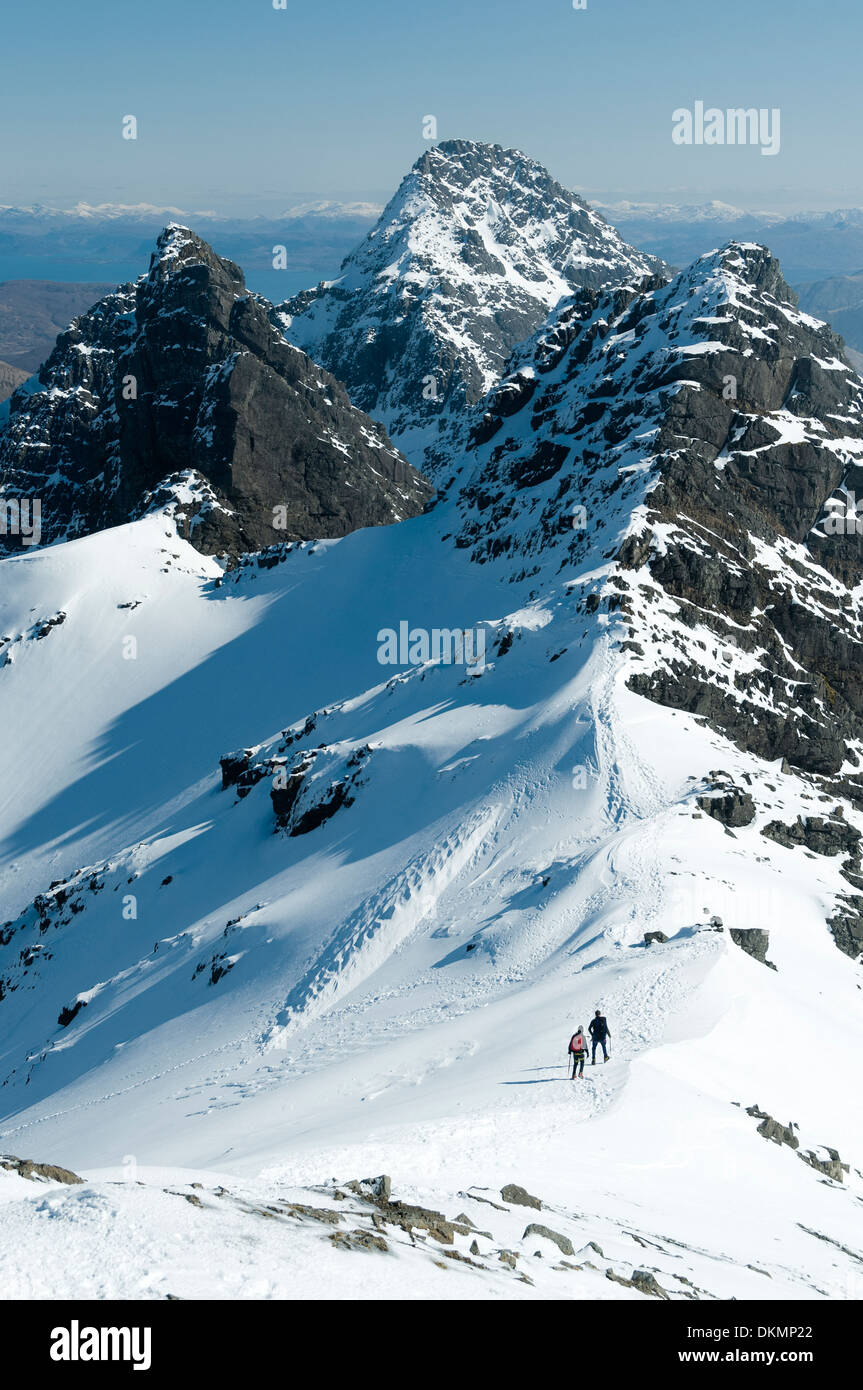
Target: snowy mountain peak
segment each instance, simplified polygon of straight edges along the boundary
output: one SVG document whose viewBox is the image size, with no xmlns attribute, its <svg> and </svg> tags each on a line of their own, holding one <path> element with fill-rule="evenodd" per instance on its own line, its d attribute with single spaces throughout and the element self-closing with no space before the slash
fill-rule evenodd
<svg viewBox="0 0 863 1390">
<path fill-rule="evenodd" d="M 703 254 L 681 273 L 680 283 L 693 287 L 707 286 L 720 280 L 726 288 L 729 302 L 734 302 L 735 291 L 741 289 L 748 294 L 755 293 L 768 295 L 775 299 L 796 307 L 797 296 L 784 279 L 779 262 L 766 246 L 757 243 L 732 240 L 720 248 Z"/>
<path fill-rule="evenodd" d="M 173 221 L 168 223 L 158 236 L 156 242 L 156 250 L 151 257 L 151 271 L 161 265 L 189 259 L 195 255 L 202 263 L 215 262 L 217 258 L 208 244 L 194 234 L 188 226 Z"/>
<path fill-rule="evenodd" d="M 127 520 L 156 499 L 183 499 L 185 529 L 202 549 L 233 552 L 260 549 L 286 540 L 341 535 L 360 526 L 387 524 L 418 512 L 431 494 L 428 485 L 395 450 L 382 429 L 353 407 L 341 385 L 285 340 L 274 325 L 272 305 L 247 291 L 241 270 L 186 227 L 172 222 L 160 233 L 147 275 L 101 300 L 62 334 L 38 378 L 22 386 L 11 398 L 7 428 L 0 436 L 0 474 L 3 493 L 41 501 L 43 542 L 74 537 Z"/>
<path fill-rule="evenodd" d="M 470 140 L 455 139 L 442 142 L 424 152 L 413 165 L 394 198 L 384 211 L 384 217 L 411 195 L 424 196 L 442 208 L 487 210 L 493 219 L 503 220 L 506 215 L 517 216 L 520 209 L 534 217 L 539 213 L 542 221 L 553 220 L 559 204 L 591 211 L 587 202 L 558 183 L 542 165 L 519 150 Z"/>
<path fill-rule="evenodd" d="M 156 250 L 151 254 L 149 272 L 141 279 L 153 285 L 161 285 L 183 268 L 200 267 L 207 273 L 200 276 L 201 283 L 209 285 L 213 280 L 230 284 L 238 296 L 248 294 L 242 269 L 232 261 L 217 254 L 209 244 L 186 225 L 173 221 L 168 223 L 156 238 Z"/>
<path fill-rule="evenodd" d="M 499 379 L 510 351 L 540 325 L 553 305 L 576 287 L 635 281 L 662 268 L 660 262 L 629 247 L 599 213 L 555 181 L 543 166 L 514 149 L 455 139 L 428 150 L 417 161 L 367 237 L 343 263 L 339 280 L 298 295 L 280 308 L 287 337 L 344 381 L 354 402 L 385 423 L 391 436 L 419 464 L 432 470 L 446 455 L 442 442 L 454 415 L 479 398 Z"/>
</svg>

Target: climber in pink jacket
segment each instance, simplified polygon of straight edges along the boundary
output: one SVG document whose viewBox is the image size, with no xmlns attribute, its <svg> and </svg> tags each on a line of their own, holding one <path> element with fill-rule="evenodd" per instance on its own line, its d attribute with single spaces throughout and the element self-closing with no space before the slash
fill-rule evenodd
<svg viewBox="0 0 863 1390">
<path fill-rule="evenodd" d="M 582 1027 L 579 1025 L 577 1031 L 570 1040 L 569 1051 L 573 1059 L 573 1069 L 571 1079 L 576 1079 L 576 1075 L 582 1078 L 587 1050 L 587 1044 Z"/>
</svg>

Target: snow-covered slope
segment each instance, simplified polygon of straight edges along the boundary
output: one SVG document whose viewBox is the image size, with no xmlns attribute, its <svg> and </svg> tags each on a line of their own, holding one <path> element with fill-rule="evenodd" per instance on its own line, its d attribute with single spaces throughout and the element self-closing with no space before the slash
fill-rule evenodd
<svg viewBox="0 0 863 1390">
<path fill-rule="evenodd" d="M 511 349 L 539 326 L 551 308 L 577 286 L 597 287 L 637 279 L 661 268 L 661 262 L 628 246 L 610 224 L 578 196 L 559 185 L 542 166 L 519 151 L 467 140 L 450 140 L 432 148 L 417 161 L 367 237 L 343 263 L 340 276 L 281 305 L 279 317 L 289 338 L 346 384 L 353 402 L 384 423 L 393 439 L 421 469 L 433 470 L 445 455 L 451 417 L 481 397 L 498 379 Z"/>
<path fill-rule="evenodd" d="M 437 509 L 403 523 L 253 557 L 226 573 L 185 544 L 165 514 L 2 563 L 0 725 L 4 733 L 0 939 L 2 1150 L 83 1170 L 84 1185 L 29 1189 L 3 1173 L 0 1273 L 10 1287 L 62 1292 L 73 1251 L 76 1285 L 98 1294 L 264 1296 L 333 1284 L 340 1296 L 643 1297 L 657 1285 L 672 1297 L 852 1297 L 860 1270 L 863 1120 L 852 1102 L 863 1034 L 856 926 L 828 926 L 849 895 L 863 818 L 852 768 L 834 764 L 841 729 L 856 730 L 857 559 L 818 531 L 827 498 L 853 471 L 861 439 L 857 380 L 831 354 L 832 335 L 796 311 L 769 256 L 737 246 L 693 266 L 670 286 L 580 295 L 560 308 L 466 425 L 464 454 Z M 386 1172 L 396 1197 L 455 1218 L 451 1246 L 353 1191 L 345 1181 Z M 568 1081 L 565 1044 L 600 1006 L 612 1026 L 612 1060 Z M 422 632 L 470 629 L 486 658 L 472 667 L 425 658 Z M 381 632 L 407 622 L 416 646 L 401 666 L 380 664 Z M 289 1211 L 298 1204 L 344 1214 L 337 1230 L 362 1232 L 338 1266 L 327 1218 Z M 845 686 L 821 672 L 844 632 Z M 507 1183 L 538 1195 L 543 1211 L 519 1207 Z M 722 401 L 729 358 L 737 368 L 738 399 Z M 106 1230 L 125 1253 L 105 1262 Z"/>
</svg>

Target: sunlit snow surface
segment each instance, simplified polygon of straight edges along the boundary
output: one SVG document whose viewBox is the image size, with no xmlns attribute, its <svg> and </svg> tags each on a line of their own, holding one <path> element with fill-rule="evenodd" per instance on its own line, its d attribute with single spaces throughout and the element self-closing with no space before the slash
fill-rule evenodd
<svg viewBox="0 0 863 1390">
<path fill-rule="evenodd" d="M 74 1168 L 88 1180 L 83 1187 L 38 1186 L 0 1169 L 0 1289 L 8 1295 L 279 1297 L 643 1297 L 606 1277 L 648 1268 L 672 1297 L 845 1298 L 861 1294 L 863 1121 L 856 1099 L 862 1040 L 859 967 L 836 949 L 825 922 L 843 886 L 839 860 L 786 849 L 759 833 L 769 819 L 825 812 L 804 781 L 739 751 L 691 717 L 648 702 L 625 689 L 635 661 L 615 615 L 585 612 L 576 598 L 606 581 L 608 544 L 638 524 L 652 469 L 648 440 L 613 461 L 632 476 L 578 564 L 564 568 L 554 546 L 530 555 L 530 565 L 476 564 L 452 539 L 464 522 L 456 490 L 430 515 L 330 542 L 298 546 L 273 570 L 247 566 L 228 574 L 180 540 L 167 514 L 1 563 L 0 715 L 3 745 L 0 892 L 12 934 L 0 950 L 1 973 L 16 985 L 2 1000 L 0 1150 Z M 322 1226 L 254 1211 L 280 1200 L 336 1206 L 330 1181 L 391 1173 L 395 1196 L 469 1218 L 483 1232 L 474 1268 L 399 1235 L 387 1253 L 335 1250 Z M 324 780 L 358 749 L 370 749 L 352 803 L 306 835 L 277 834 L 266 777 L 242 800 L 220 786 L 219 757 L 241 747 L 271 754 L 292 729 L 297 750 L 318 748 Z M 377 633 L 406 619 L 415 628 L 486 628 L 488 665 L 478 674 L 455 665 L 380 666 Z M 749 785 L 757 819 L 730 835 L 695 804 L 716 768 Z M 796 1122 L 802 1150 L 832 1145 L 851 1167 L 842 1186 L 756 1133 L 755 1103 L 783 1123 Z M 599 1006 L 611 1022 L 612 1060 L 567 1080 L 566 1042 Z M 768 927 L 772 972 L 708 926 L 715 914 L 729 927 Z M 540 508 L 553 505 L 555 480 L 518 498 L 510 522 L 527 554 Z M 580 1269 L 560 1268 L 559 1251 L 523 1232 L 534 1219 L 569 1237 Z M 546 1210 L 487 1207 L 511 1181 L 542 1197 Z M 675 652 L 658 608 L 654 662 Z M 499 1263 L 501 1247 L 518 1252 L 516 1272 Z M 670 941 L 645 947 L 644 932 L 660 930 Z M 57 1018 L 78 1000 L 84 1004 L 65 1027 Z"/>
</svg>

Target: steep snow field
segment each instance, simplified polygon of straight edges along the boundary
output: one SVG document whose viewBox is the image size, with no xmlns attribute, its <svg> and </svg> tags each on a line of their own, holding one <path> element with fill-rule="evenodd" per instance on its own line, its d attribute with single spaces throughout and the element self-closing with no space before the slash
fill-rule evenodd
<svg viewBox="0 0 863 1390">
<path fill-rule="evenodd" d="M 695 720 L 632 695 L 616 619 L 578 611 L 550 556 L 541 575 L 510 584 L 445 539 L 455 522 L 448 505 L 405 524 L 296 548 L 274 569 L 223 570 L 179 539 L 167 514 L 2 563 L 0 702 L 3 766 L 1 895 L 11 933 L 3 950 L 1 1150 L 80 1171 L 84 1186 L 39 1186 L 0 1169 L 0 1288 L 7 1295 L 279 1297 L 321 1291 L 344 1297 L 643 1297 L 605 1275 L 647 1268 L 672 1295 L 729 1298 L 853 1297 L 863 1270 L 863 1119 L 855 1101 L 861 1041 L 859 969 L 834 947 L 824 921 L 841 885 L 836 861 L 786 849 L 758 833 L 765 820 L 813 811 L 804 782 L 737 750 Z M 332 1250 L 323 1225 L 257 1210 L 281 1200 L 340 1207 L 330 1182 L 391 1173 L 394 1195 L 470 1219 L 483 1232 L 472 1266 L 445 1260 L 405 1235 L 383 1252 Z M 344 779 L 350 755 L 367 748 L 349 803 L 305 835 L 276 831 L 267 775 L 241 800 L 220 782 L 219 758 L 241 747 L 270 757 L 316 713 L 302 748 L 322 746 L 310 787 Z M 413 627 L 487 627 L 487 666 L 380 666 L 377 632 L 406 618 Z M 759 818 L 732 835 L 696 807 L 713 769 L 750 778 Z M 852 1167 L 841 1185 L 757 1133 L 752 1104 L 799 1128 L 801 1151 L 831 1144 Z M 613 1059 L 570 1083 L 564 1060 L 569 1034 L 600 1006 L 610 1019 Z M 771 971 L 709 926 L 716 913 L 728 927 L 769 926 Z M 541 1197 L 543 1214 L 501 1203 L 499 1189 L 513 1181 Z M 521 1235 L 536 1220 L 571 1239 L 574 1271 L 544 1237 Z M 671 939 L 646 947 L 643 934 L 658 929 Z M 516 1269 L 499 1262 L 500 1248 L 516 1252 Z"/>
</svg>

